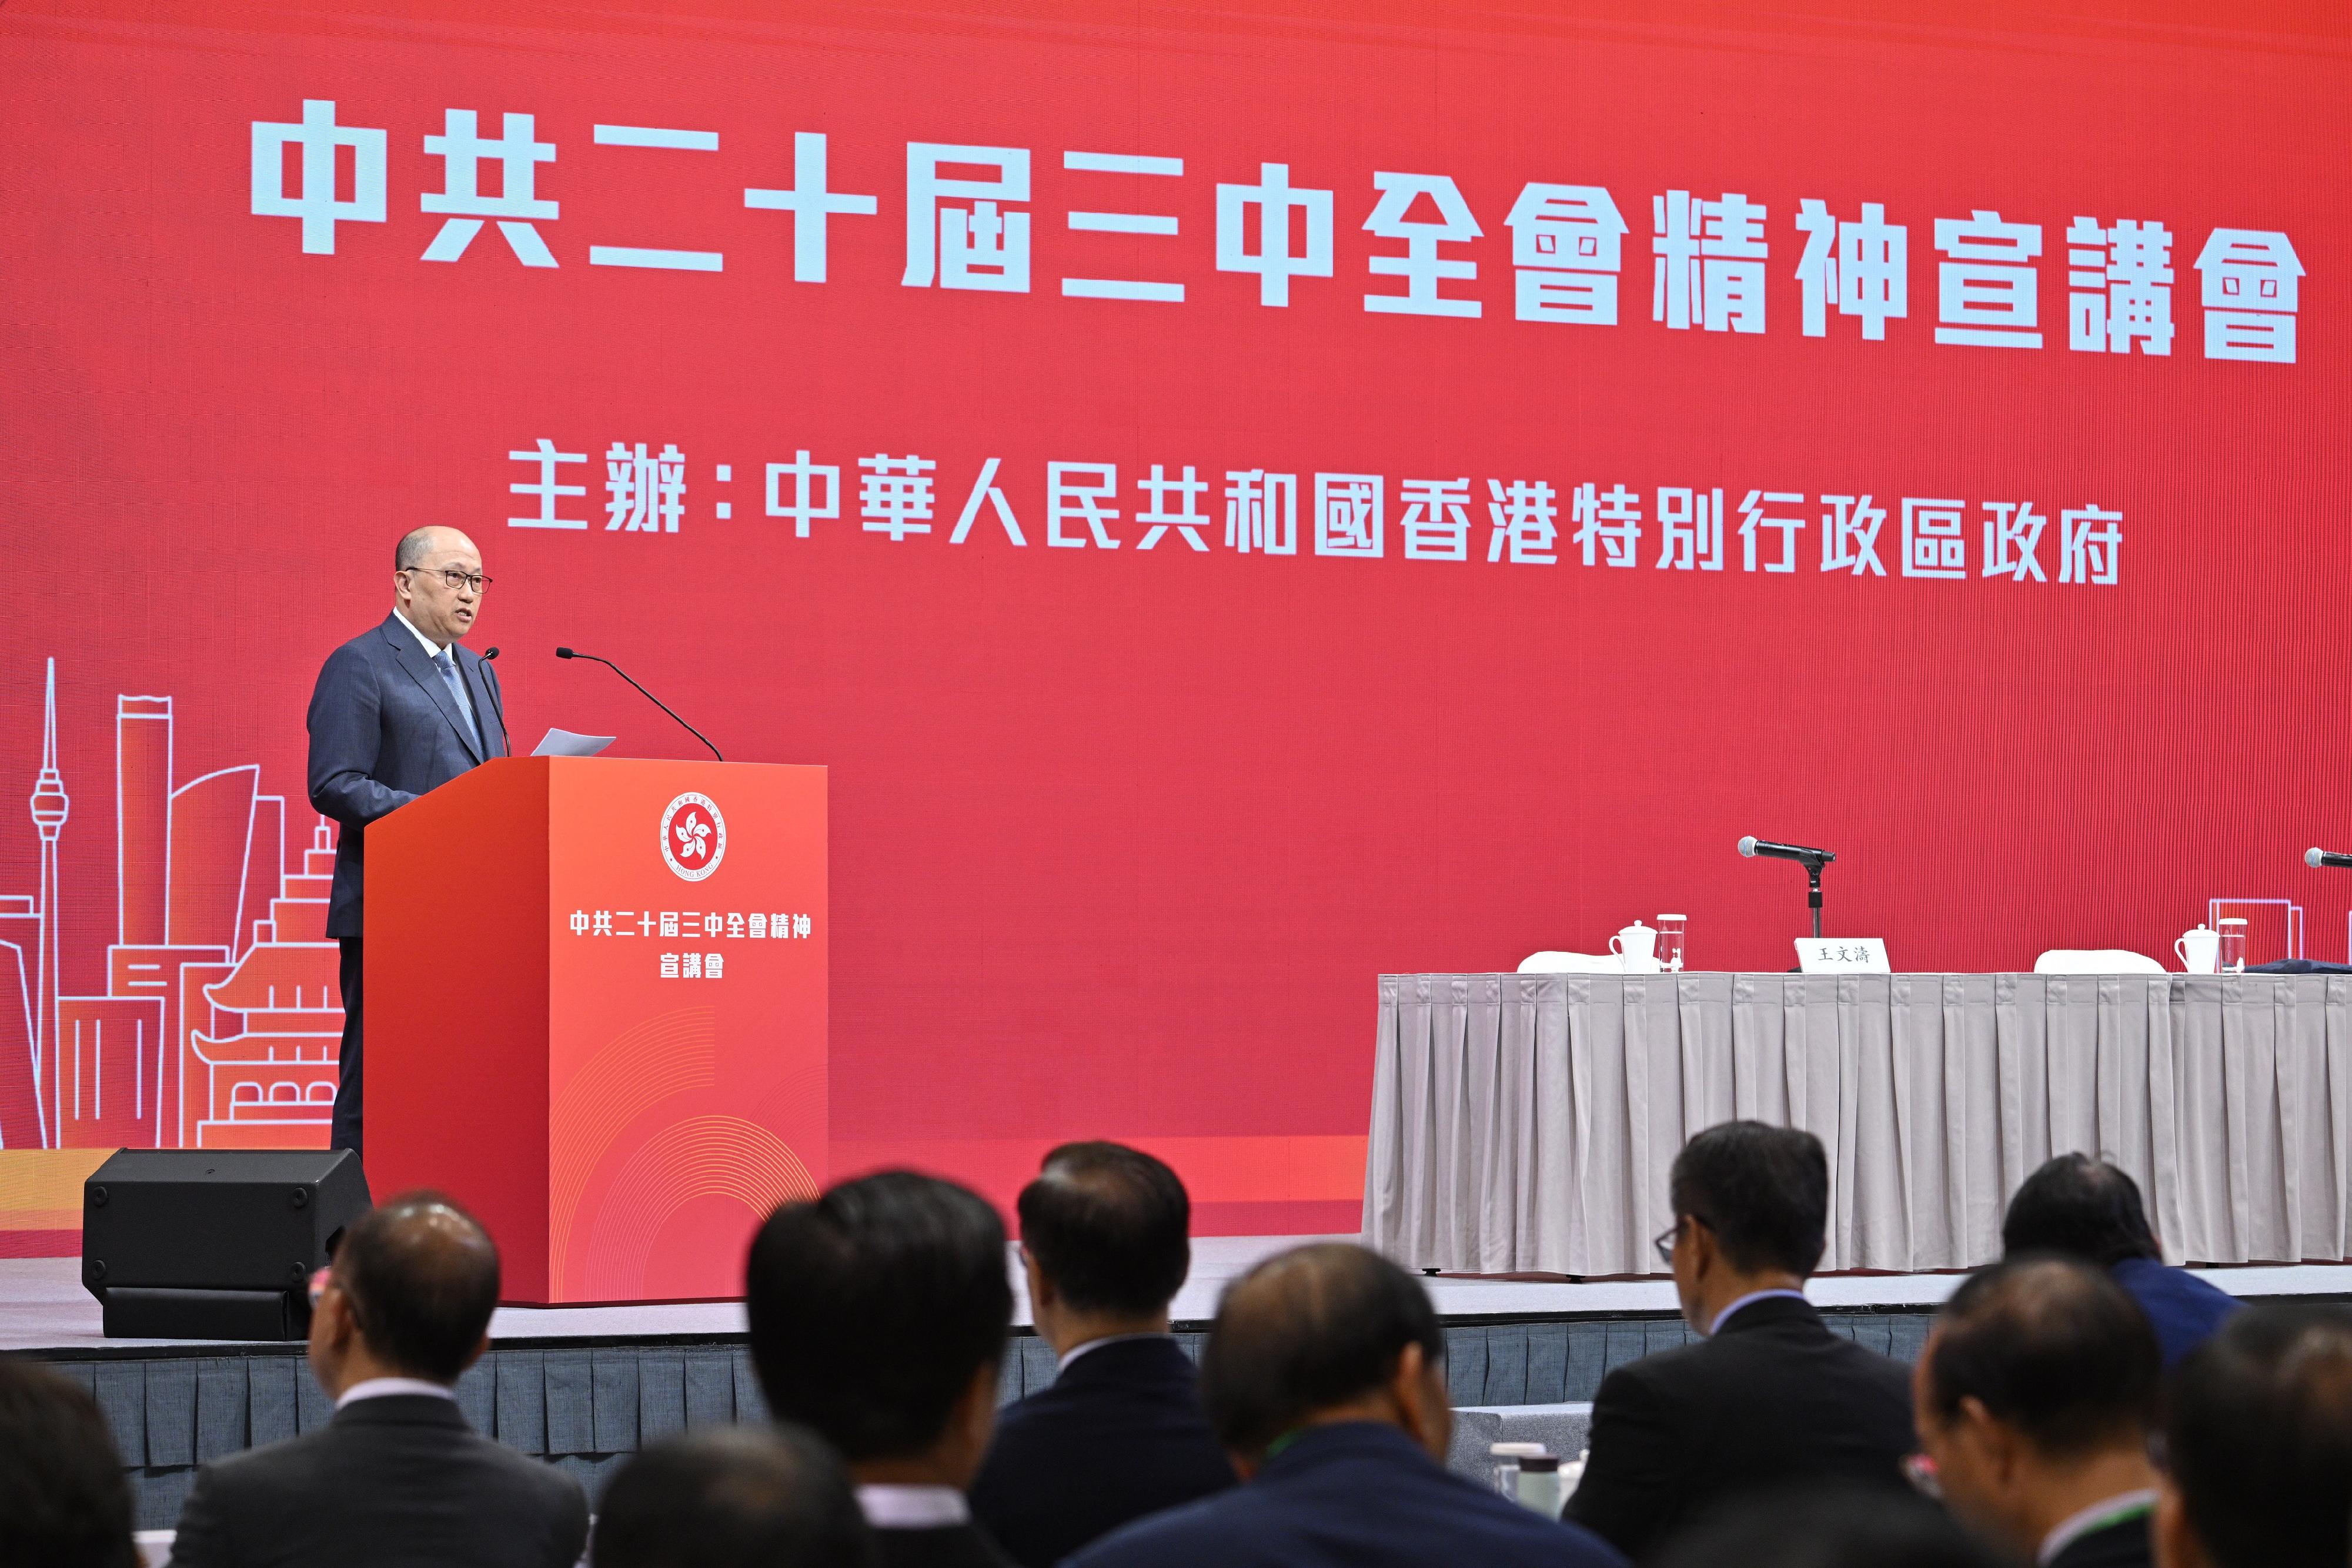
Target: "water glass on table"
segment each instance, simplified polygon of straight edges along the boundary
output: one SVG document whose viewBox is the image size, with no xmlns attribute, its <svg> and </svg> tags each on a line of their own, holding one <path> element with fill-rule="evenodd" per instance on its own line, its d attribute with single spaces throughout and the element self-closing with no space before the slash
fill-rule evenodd
<svg viewBox="0 0 2352 1568">
<path fill-rule="evenodd" d="M 2242 917 L 2223 917 L 2217 922 L 2219 932 L 2219 967 L 2222 974 L 2243 974 L 2246 966 L 2247 920 Z"/>
<path fill-rule="evenodd" d="M 1657 918 L 1655 950 L 1662 968 L 1667 972 L 1679 972 L 1684 968 L 1686 925 L 1686 916 L 1679 914 L 1661 914 Z"/>
</svg>

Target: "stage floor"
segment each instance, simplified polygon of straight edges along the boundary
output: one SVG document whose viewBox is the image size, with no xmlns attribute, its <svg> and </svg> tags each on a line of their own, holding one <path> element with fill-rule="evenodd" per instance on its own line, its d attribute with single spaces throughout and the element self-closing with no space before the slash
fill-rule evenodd
<svg viewBox="0 0 2352 1568">
<path fill-rule="evenodd" d="M 78 1260 L 0 1260 L 0 1350 L 69 1355 L 147 1354 L 180 1347 L 216 1349 L 220 1342 L 105 1339 L 98 1303 L 79 1286 Z M 555 1308 L 502 1307 L 492 1320 L 492 1341 L 513 1349 L 546 1343 L 725 1338 L 747 1332 L 741 1301 Z M 1664 1279 L 1576 1282 L 1443 1276 L 1426 1280 L 1439 1313 L 1450 1322 L 1617 1314 L 1664 1315 L 1677 1310 L 1670 1281 Z M 1201 1238 L 1194 1242 L 1192 1273 L 1174 1304 L 1177 1322 L 1206 1324 L 1226 1283 L 1265 1257 L 1318 1237 Z M 1821 1307 L 1922 1310 L 1940 1303 L 1965 1276 L 1940 1274 L 1820 1276 L 1807 1292 Z M 2352 1264 L 2200 1270 L 2222 1289 L 2245 1297 L 2352 1296 Z M 1022 1272 L 1009 1256 L 1018 1326 L 1032 1322 Z"/>
</svg>

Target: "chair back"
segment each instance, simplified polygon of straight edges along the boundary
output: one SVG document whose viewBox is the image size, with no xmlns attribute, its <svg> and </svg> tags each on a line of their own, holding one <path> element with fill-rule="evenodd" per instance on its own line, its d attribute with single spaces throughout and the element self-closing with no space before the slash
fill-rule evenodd
<svg viewBox="0 0 2352 1568">
<path fill-rule="evenodd" d="M 1593 955 L 1546 949 L 1530 955 L 1520 962 L 1517 972 L 1524 974 L 1621 974 L 1624 972 L 1622 958 L 1611 954 Z"/>
<path fill-rule="evenodd" d="M 2124 949 L 2097 949 L 2094 950 L 2053 949 L 2040 954 L 2033 969 L 2036 974 L 2076 975 L 2163 974 L 2167 972 L 2161 962 L 2134 951 Z"/>
</svg>

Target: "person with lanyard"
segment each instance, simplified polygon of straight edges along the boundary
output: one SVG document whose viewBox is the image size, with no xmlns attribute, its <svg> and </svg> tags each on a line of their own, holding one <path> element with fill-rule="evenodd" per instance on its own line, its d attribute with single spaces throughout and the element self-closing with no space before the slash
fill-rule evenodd
<svg viewBox="0 0 2352 1568">
<path fill-rule="evenodd" d="M 1912 1464 L 1914 1477 L 1938 1492 L 1959 1518 L 2041 1568 L 2147 1568 L 2152 1562 L 2151 1522 L 2158 1479 L 2147 1450 L 2163 1375 L 2158 1339 L 2146 1315 L 2106 1271 L 2074 1260 L 2043 1256 L 2006 1260 L 1973 1275 L 1942 1309 L 1915 1373 L 1915 1405 L 1924 1454 Z"/>
</svg>

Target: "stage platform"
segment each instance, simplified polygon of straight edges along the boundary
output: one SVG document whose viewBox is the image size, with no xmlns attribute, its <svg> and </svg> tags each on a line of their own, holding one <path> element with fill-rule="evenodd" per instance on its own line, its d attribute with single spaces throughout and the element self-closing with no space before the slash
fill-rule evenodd
<svg viewBox="0 0 2352 1568">
<path fill-rule="evenodd" d="M 223 1354 L 223 1342 L 104 1338 L 97 1302 L 79 1286 L 78 1260 L 71 1259 L 0 1260 L 0 1352 L 29 1353 L 48 1359 L 133 1358 L 176 1354 Z M 1675 1316 L 1678 1308 L 1666 1278 L 1589 1281 L 1439 1275 L 1424 1278 L 1438 1312 L 1451 1324 L 1505 1320 Z M 541 1348 L 597 1343 L 710 1341 L 742 1337 L 746 1332 L 742 1303 L 731 1301 L 550 1308 L 506 1307 L 494 1315 L 491 1338 L 498 1348 Z M 1180 1328 L 1206 1329 L 1225 1284 L 1264 1258 L 1307 1241 L 1355 1237 L 1245 1237 L 1197 1239 L 1192 1274 L 1174 1305 Z M 1965 1276 L 1956 1273 L 1823 1275 L 1813 1281 L 1808 1294 L 1822 1308 L 1843 1312 L 1932 1312 Z M 2197 1270 L 2223 1289 L 2244 1297 L 2326 1297 L 2352 1300 L 2352 1265 L 2249 1266 Z M 1027 1331 L 1032 1322 L 1022 1270 L 1011 1263 L 1017 1330 Z M 237 1348 L 280 1354 L 292 1347 L 263 1343 Z"/>
<path fill-rule="evenodd" d="M 679 1428 L 763 1416 L 740 1301 L 500 1310 L 492 1322 L 492 1348 L 457 1388 L 477 1428 L 574 1473 L 593 1490 L 639 1444 Z M 52 1361 L 97 1396 L 131 1470 L 142 1529 L 169 1528 L 198 1463 L 323 1424 L 331 1408 L 308 1373 L 299 1343 L 104 1339 L 97 1302 L 79 1288 L 76 1260 L 0 1260 L 0 1350 Z M 1532 1437 L 1572 1450 L 1601 1379 L 1611 1367 L 1686 1340 L 1668 1280 L 1575 1281 L 1439 1277 L 1425 1281 L 1446 1326 L 1453 1401 L 1464 1410 L 1455 1446 L 1469 1465 L 1494 1437 Z M 1808 1292 L 1841 1333 L 1901 1359 L 1916 1357 L 1934 1311 L 1964 1276 L 1946 1273 L 1817 1277 Z M 1195 1241 L 1193 1271 L 1174 1308 L 1181 1340 L 1195 1354 L 1225 1283 L 1264 1257 L 1313 1238 L 1208 1238 Z M 2352 1300 L 2352 1265 L 2214 1269 L 2206 1277 L 2242 1297 Z M 1019 1269 L 1008 1255 L 1016 1294 L 1016 1333 L 1000 1386 L 1013 1399 L 1052 1382 L 1055 1357 L 1032 1330 Z"/>
</svg>

